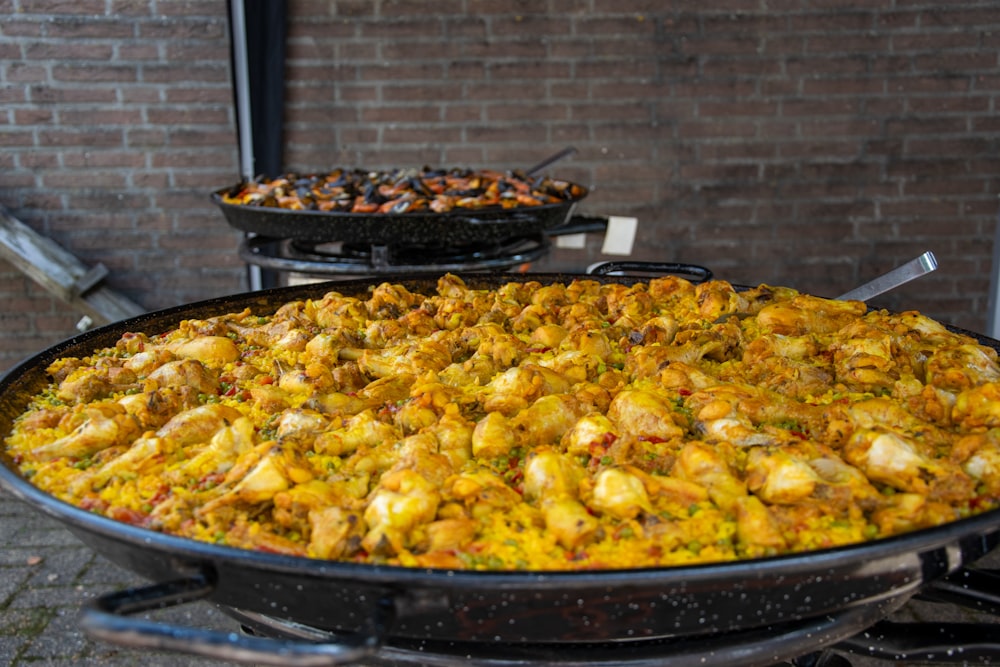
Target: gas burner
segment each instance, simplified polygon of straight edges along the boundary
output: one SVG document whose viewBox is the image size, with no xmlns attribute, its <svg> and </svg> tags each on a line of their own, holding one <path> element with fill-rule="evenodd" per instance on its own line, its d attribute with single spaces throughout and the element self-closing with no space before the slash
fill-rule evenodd
<svg viewBox="0 0 1000 667">
<path fill-rule="evenodd" d="M 430 640 L 386 636 L 365 659 L 364 665 L 392 667 L 466 667 L 470 666 L 495 667 L 651 667 L 667 664 L 690 664 L 705 667 L 851 667 L 859 661 L 865 665 L 901 662 L 909 664 L 989 664 L 1000 658 L 1000 644 L 995 640 L 1000 604 L 1000 571 L 968 567 L 927 584 L 912 599 L 907 596 L 847 608 L 816 618 L 794 619 L 762 627 L 700 635 L 599 642 L 506 643 Z M 254 612 L 223 606 L 219 609 L 240 623 L 243 633 L 255 641 L 276 641 L 278 646 L 315 645 L 319 647 L 358 646 L 358 638 Z M 910 608 L 914 603 L 949 606 L 967 620 L 960 622 L 929 622 L 893 619 L 893 614 Z"/>
<path fill-rule="evenodd" d="M 755 629 L 690 637 L 674 637 L 598 642 L 537 644 L 426 641 L 418 639 L 395 638 L 378 648 L 375 655 L 365 658 L 365 665 L 436 667 L 542 667 L 658 667 L 665 664 L 696 664 L 700 667 L 837 667 L 848 664 L 826 649 L 869 626 L 892 610 L 883 603 L 856 607 L 815 619 L 804 619 Z M 253 612 L 223 607 L 222 611 L 237 620 L 246 634 L 253 637 L 325 644 L 344 642 L 345 636 Z"/>
<path fill-rule="evenodd" d="M 255 236 L 246 238 L 240 243 L 239 254 L 246 262 L 270 270 L 323 276 L 336 275 L 407 274 L 428 272 L 504 270 L 534 261 L 547 253 L 550 245 L 548 237 L 520 237 L 499 242 L 456 247 L 435 247 L 402 245 L 378 245 L 364 246 L 337 242 L 320 243 Z"/>
</svg>

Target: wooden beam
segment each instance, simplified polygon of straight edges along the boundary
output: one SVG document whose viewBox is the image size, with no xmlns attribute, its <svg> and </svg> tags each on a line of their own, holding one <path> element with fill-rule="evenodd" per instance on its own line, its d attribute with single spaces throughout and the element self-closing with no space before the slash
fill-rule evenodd
<svg viewBox="0 0 1000 667">
<path fill-rule="evenodd" d="M 109 271 L 102 263 L 89 268 L 75 256 L 50 239 L 38 233 L 12 215 L 8 209 L 0 203 L 0 257 L 7 260 L 22 272 L 53 295 L 77 309 L 85 316 L 77 327 L 82 330 L 94 325 L 102 325 L 143 314 L 145 309 L 108 287 L 102 284 Z"/>
</svg>

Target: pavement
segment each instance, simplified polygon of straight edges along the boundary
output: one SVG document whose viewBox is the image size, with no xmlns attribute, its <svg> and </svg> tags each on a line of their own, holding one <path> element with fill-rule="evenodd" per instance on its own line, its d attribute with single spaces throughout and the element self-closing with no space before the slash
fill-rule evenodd
<svg viewBox="0 0 1000 667">
<path fill-rule="evenodd" d="M 127 649 L 88 638 L 77 626 L 78 611 L 89 600 L 101 595 L 148 582 L 108 561 L 80 542 L 59 523 L 0 490 L 0 652 L 0 664 L 12 667 L 218 667 L 229 663 L 176 654 Z M 208 603 L 198 602 L 148 614 L 148 618 L 162 622 L 232 631 L 238 630 L 237 623 Z"/>
<path fill-rule="evenodd" d="M 0 664 L 12 667 L 220 667 L 231 663 L 172 653 L 129 649 L 90 639 L 77 625 L 79 610 L 88 600 L 132 586 L 146 585 L 147 581 L 107 560 L 82 543 L 59 523 L 0 490 L 0 656 Z M 231 632 L 239 631 L 238 623 L 207 602 L 195 602 L 139 616 L 159 622 Z M 940 605 L 912 602 L 893 616 L 893 620 L 942 622 L 984 620 L 991 623 L 1000 623 L 995 617 L 982 618 L 964 609 L 949 608 L 942 611 Z M 853 655 L 848 657 L 854 667 L 881 667 L 887 665 L 917 665 L 922 663 L 891 663 Z M 995 568 L 1000 567 L 1000 553 L 994 551 L 982 563 Z"/>
</svg>

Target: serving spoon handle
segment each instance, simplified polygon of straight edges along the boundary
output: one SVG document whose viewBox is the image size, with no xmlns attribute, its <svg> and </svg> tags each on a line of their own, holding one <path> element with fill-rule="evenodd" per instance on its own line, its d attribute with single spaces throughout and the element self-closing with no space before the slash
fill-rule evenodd
<svg viewBox="0 0 1000 667">
<path fill-rule="evenodd" d="M 918 257 L 847 292 L 836 298 L 840 300 L 851 300 L 866 301 L 876 296 L 891 290 L 935 270 L 938 265 L 935 255 L 930 251 L 926 251 Z"/>
</svg>

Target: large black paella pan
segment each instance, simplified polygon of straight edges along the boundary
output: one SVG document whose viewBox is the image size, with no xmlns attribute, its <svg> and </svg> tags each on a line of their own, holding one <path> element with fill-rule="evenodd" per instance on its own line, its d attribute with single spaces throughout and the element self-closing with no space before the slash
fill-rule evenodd
<svg viewBox="0 0 1000 667">
<path fill-rule="evenodd" d="M 868 543 L 801 554 L 719 564 L 612 571 L 484 572 L 408 568 L 321 561 L 197 542 L 120 523 L 67 504 L 37 489 L 21 476 L 9 455 L 1 454 L 0 485 L 26 503 L 62 522 L 81 540 L 112 561 L 155 582 L 148 588 L 105 596 L 84 610 L 83 626 L 96 636 L 137 646 L 164 647 L 262 664 L 340 664 L 378 655 L 399 646 L 447 646 L 474 662 L 478 652 L 486 649 L 507 657 L 482 664 L 517 664 L 522 655 L 542 656 L 550 663 L 564 662 L 561 647 L 591 645 L 597 650 L 627 651 L 644 639 L 669 643 L 678 637 L 719 636 L 756 631 L 765 637 L 776 625 L 799 624 L 809 632 L 820 632 L 830 615 L 849 614 L 853 621 L 819 639 L 832 643 L 891 613 L 925 585 L 987 554 L 1000 540 L 1000 511 L 995 510 L 933 528 Z M 50 382 L 45 369 L 58 357 L 87 355 L 97 348 L 113 345 L 125 331 L 159 333 L 186 319 L 210 317 L 247 308 L 269 313 L 288 301 L 316 297 L 331 289 L 347 294 L 364 294 L 371 282 L 360 280 L 276 289 L 221 298 L 152 313 L 91 331 L 59 344 L 23 362 L 0 379 L 0 432 L 8 433 L 31 397 Z M 267 640 L 150 623 L 127 616 L 133 612 L 195 599 L 332 633 L 323 640 Z M 470 287 L 496 287 L 510 276 L 465 276 Z M 410 289 L 434 289 L 433 279 L 396 279 Z M 746 664 L 768 664 L 787 657 L 770 652 L 767 658 L 748 658 Z M 566 281 L 576 276 L 537 275 L 525 277 L 543 282 Z M 980 339 L 993 348 L 998 341 Z M 621 278 L 594 278 L 628 282 Z"/>
</svg>

